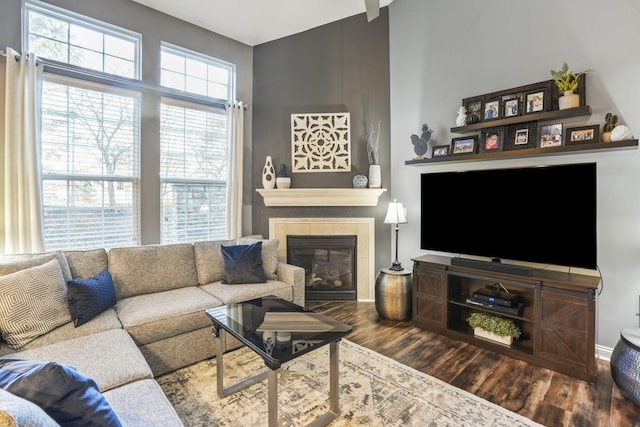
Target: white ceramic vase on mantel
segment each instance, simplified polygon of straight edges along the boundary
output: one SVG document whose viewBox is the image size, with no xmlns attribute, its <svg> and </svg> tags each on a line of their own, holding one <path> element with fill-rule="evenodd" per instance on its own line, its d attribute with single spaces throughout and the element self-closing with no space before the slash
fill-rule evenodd
<svg viewBox="0 0 640 427">
<path fill-rule="evenodd" d="M 371 164 L 369 168 L 369 172 L 368 181 L 369 188 L 381 188 L 381 174 L 380 165 L 378 164 Z"/>
<path fill-rule="evenodd" d="M 265 164 L 263 168 L 262 175 L 262 184 L 264 189 L 274 189 L 276 184 L 276 179 L 275 168 L 274 168 L 271 156 L 267 156 L 266 159 Z"/>
<path fill-rule="evenodd" d="M 563 96 L 559 97 L 558 100 L 559 110 L 561 110 L 578 107 L 580 104 L 580 98 L 578 94 L 576 94 L 571 90 L 564 92 Z"/>
</svg>

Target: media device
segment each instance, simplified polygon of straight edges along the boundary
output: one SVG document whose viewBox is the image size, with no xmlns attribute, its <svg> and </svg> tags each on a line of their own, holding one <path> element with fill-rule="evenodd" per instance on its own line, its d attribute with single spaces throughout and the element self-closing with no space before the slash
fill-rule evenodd
<svg viewBox="0 0 640 427">
<path fill-rule="evenodd" d="M 421 249 L 453 253 L 452 262 L 486 269 L 527 275 L 530 269 L 509 263 L 501 264 L 500 259 L 592 269 L 597 269 L 596 200 L 596 163 L 580 163 L 546 166 L 448 172 L 422 173 L 421 178 Z M 492 262 L 466 258 L 465 254 L 491 258 Z"/>
</svg>

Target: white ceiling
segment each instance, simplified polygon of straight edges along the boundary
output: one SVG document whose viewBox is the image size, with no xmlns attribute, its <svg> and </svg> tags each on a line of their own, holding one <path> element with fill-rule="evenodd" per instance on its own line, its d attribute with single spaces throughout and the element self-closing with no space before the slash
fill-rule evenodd
<svg viewBox="0 0 640 427">
<path fill-rule="evenodd" d="M 365 12 L 365 0 L 178 0 L 132 0 L 136 2 L 246 44 L 252 46 L 308 30 L 312 28 Z M 387 6 L 394 0 L 380 0 L 381 7 Z"/>
</svg>

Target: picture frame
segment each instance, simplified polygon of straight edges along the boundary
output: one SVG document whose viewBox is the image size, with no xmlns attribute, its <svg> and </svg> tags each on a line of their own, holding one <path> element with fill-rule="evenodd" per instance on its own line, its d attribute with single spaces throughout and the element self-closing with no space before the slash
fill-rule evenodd
<svg viewBox="0 0 640 427">
<path fill-rule="evenodd" d="M 599 131 L 600 127 L 598 123 L 594 125 L 591 125 L 578 127 L 568 128 L 566 129 L 565 140 L 565 145 L 575 145 L 592 143 L 596 143 L 600 141 L 600 136 Z"/>
<path fill-rule="evenodd" d="M 477 134 L 472 136 L 468 136 L 455 138 L 452 139 L 451 148 L 451 155 L 460 155 L 475 154 L 477 150 L 478 140 Z"/>
<path fill-rule="evenodd" d="M 450 145 L 441 145 L 437 146 L 434 146 L 432 152 L 432 157 L 445 157 L 449 155 L 450 147 Z"/>
<path fill-rule="evenodd" d="M 538 133 L 539 129 L 538 122 L 534 121 L 533 122 L 519 123 L 508 125 L 505 134 L 505 139 L 503 151 L 534 149 L 538 147 L 539 143 L 538 138 Z M 517 135 L 526 135 L 526 138 L 517 139 Z"/>
<path fill-rule="evenodd" d="M 467 125 L 476 123 L 480 123 L 482 117 L 483 97 L 481 96 L 477 96 L 475 97 L 467 98 L 463 99 L 462 104 L 465 106 L 467 115 L 466 122 Z"/>
<path fill-rule="evenodd" d="M 563 126 L 560 122 L 556 124 L 544 125 L 540 127 L 540 148 L 558 147 L 562 145 L 562 132 Z"/>
<path fill-rule="evenodd" d="M 518 129 L 515 131 L 514 142 L 514 146 L 523 145 L 527 145 L 529 141 L 529 130 L 527 129 Z"/>
<path fill-rule="evenodd" d="M 540 89 L 532 91 L 525 93 L 524 108 L 524 113 L 527 114 L 542 112 L 546 110 L 547 98 L 547 94 L 545 89 Z"/>
<path fill-rule="evenodd" d="M 521 98 L 517 97 L 509 99 L 503 99 L 503 105 L 502 109 L 504 118 L 513 117 L 521 115 L 522 106 L 521 105 Z"/>
<path fill-rule="evenodd" d="M 483 108 L 483 121 L 495 120 L 501 118 L 501 99 L 490 99 L 485 101 Z"/>
<path fill-rule="evenodd" d="M 482 142 L 479 146 L 479 153 L 492 152 L 503 151 L 504 143 L 504 127 L 494 127 L 492 128 L 487 128 L 482 131 Z"/>
</svg>

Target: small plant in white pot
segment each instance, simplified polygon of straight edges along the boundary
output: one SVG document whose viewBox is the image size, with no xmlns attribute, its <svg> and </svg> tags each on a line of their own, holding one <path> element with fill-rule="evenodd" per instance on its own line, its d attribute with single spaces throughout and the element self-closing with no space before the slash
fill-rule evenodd
<svg viewBox="0 0 640 427">
<path fill-rule="evenodd" d="M 558 88 L 564 94 L 558 100 L 560 110 L 578 107 L 580 104 L 580 100 L 579 96 L 573 92 L 577 89 L 581 76 L 588 71 L 580 72 L 576 72 L 570 71 L 566 61 L 560 70 L 556 71 L 552 70 L 550 72 L 555 83 Z"/>
<path fill-rule="evenodd" d="M 472 314 L 466 319 L 470 326 L 474 328 L 474 334 L 475 336 L 487 339 L 508 345 L 512 344 L 514 338 L 518 339 L 522 333 L 518 327 L 512 320 L 487 314 L 477 312 Z"/>
</svg>

